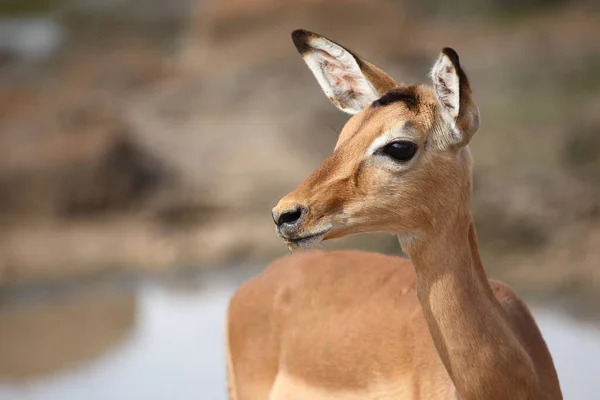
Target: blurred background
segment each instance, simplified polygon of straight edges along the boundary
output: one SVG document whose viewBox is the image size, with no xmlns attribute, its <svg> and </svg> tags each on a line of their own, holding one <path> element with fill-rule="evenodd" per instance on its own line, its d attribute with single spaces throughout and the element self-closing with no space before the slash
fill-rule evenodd
<svg viewBox="0 0 600 400">
<path fill-rule="evenodd" d="M 490 276 L 510 283 L 532 307 L 553 354 L 566 399 L 593 399 L 600 390 L 600 187 L 600 3 L 594 0 L 423 0 L 419 1 L 365 0 L 0 0 L 0 399 L 226 399 L 222 327 L 228 298 L 238 285 L 288 250 L 275 236 L 269 209 L 294 188 L 329 154 L 347 117 L 330 104 L 291 43 L 290 32 L 298 27 L 313 30 L 339 42 L 383 68 L 399 81 L 423 82 L 442 46 L 455 47 L 470 77 L 482 115 L 482 128 L 471 144 L 476 163 L 473 204 L 484 262 Z M 401 252 L 395 236 L 367 235 L 326 243 L 328 249 L 349 247 L 391 253 Z"/>
</svg>

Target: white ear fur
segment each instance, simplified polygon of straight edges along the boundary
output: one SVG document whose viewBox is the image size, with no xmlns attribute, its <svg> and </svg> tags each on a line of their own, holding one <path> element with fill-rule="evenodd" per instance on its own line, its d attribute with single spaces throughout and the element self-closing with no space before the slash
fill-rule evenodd
<svg viewBox="0 0 600 400">
<path fill-rule="evenodd" d="M 467 144 L 479 128 L 479 110 L 474 101 L 466 74 L 460 65 L 458 54 L 452 48 L 444 48 L 433 68 L 431 74 L 435 95 L 441 108 L 443 118 L 451 129 L 439 139 L 446 145 L 457 146 L 461 147 Z"/>
<path fill-rule="evenodd" d="M 430 74 L 433 82 L 434 91 L 438 101 L 449 118 L 453 125 L 460 112 L 460 79 L 456 67 L 447 55 L 442 53 L 436 62 Z"/>
<path fill-rule="evenodd" d="M 349 51 L 325 38 L 321 37 L 311 37 L 307 43 L 311 50 L 302 54 L 303 59 L 313 73 L 324 92 L 339 109 L 349 114 L 355 114 L 361 111 L 380 97 L 377 91 L 363 73 L 356 59 Z"/>
</svg>

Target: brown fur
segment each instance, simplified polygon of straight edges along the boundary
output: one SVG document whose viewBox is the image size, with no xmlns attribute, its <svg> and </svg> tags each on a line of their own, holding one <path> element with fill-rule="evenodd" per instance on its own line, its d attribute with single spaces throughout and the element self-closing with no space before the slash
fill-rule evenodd
<svg viewBox="0 0 600 400">
<path fill-rule="evenodd" d="M 232 298 L 228 312 L 228 345 L 230 380 L 235 385 L 236 400 L 261 399 L 480 399 L 562 399 L 554 364 L 541 334 L 527 307 L 510 288 L 500 282 L 488 281 L 481 263 L 470 207 L 472 161 L 467 144 L 478 128 L 478 111 L 456 53 L 445 48 L 443 55 L 450 59 L 460 78 L 460 108 L 453 133 L 433 90 L 423 85 L 410 87 L 418 102 L 392 101 L 368 107 L 351 118 L 342 131 L 334 152 L 294 191 L 279 202 L 273 215 L 301 206 L 308 210 L 298 222 L 282 231 L 288 239 L 309 236 L 329 225 L 325 240 L 363 232 L 385 231 L 396 234 L 411 260 L 363 252 L 299 252 L 275 261 L 267 270 L 242 286 Z M 418 154 L 404 165 L 366 151 L 377 138 L 389 131 L 398 132 L 418 145 Z"/>
</svg>

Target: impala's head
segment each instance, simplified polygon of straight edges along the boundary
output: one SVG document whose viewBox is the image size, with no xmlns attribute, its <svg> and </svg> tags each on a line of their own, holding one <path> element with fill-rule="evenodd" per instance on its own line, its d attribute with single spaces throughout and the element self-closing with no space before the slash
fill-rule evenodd
<svg viewBox="0 0 600 400">
<path fill-rule="evenodd" d="M 343 47 L 321 36 L 302 30 L 291 33 L 294 43 L 323 90 L 335 106 L 352 116 L 342 130 L 334 151 L 297 189 L 283 198 L 272 211 L 279 235 L 292 247 L 305 246 L 319 241 L 358 233 L 384 231 L 401 235 L 426 233 L 434 224 L 438 225 L 470 207 L 471 161 L 467 145 L 478 129 L 479 115 L 466 75 L 460 65 L 457 53 L 449 48 L 443 49 L 431 71 L 432 86 L 399 84 L 374 65 L 358 57 Z"/>
</svg>

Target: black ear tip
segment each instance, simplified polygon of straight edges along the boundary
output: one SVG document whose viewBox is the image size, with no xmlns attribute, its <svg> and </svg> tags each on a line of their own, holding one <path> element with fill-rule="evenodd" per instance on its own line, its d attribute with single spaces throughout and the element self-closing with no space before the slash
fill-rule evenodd
<svg viewBox="0 0 600 400">
<path fill-rule="evenodd" d="M 291 35 L 293 40 L 296 40 L 296 38 L 301 38 L 299 37 L 307 36 L 309 32 L 307 30 L 303 29 L 296 29 L 292 31 Z"/>
<path fill-rule="evenodd" d="M 303 29 L 297 29 L 291 32 L 291 36 L 293 42 L 300 54 L 307 52 L 310 48 L 308 43 L 311 33 Z"/>
<path fill-rule="evenodd" d="M 451 62 L 457 66 L 459 66 L 460 65 L 458 53 L 452 48 L 448 47 L 444 47 L 446 48 L 443 48 L 442 53 L 448 57 L 451 61 Z"/>
</svg>

